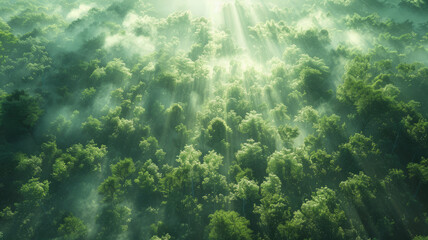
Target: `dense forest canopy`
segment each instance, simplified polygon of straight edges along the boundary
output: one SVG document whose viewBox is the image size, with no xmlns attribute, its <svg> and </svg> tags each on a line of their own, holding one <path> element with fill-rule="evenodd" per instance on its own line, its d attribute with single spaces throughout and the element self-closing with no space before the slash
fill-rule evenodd
<svg viewBox="0 0 428 240">
<path fill-rule="evenodd" d="M 87 240 L 146 239 L 155 240 L 220 239 L 224 240 L 325 239 L 428 239 L 428 0 L 250 0 L 108 0 L 1 0 L 0 5 L 0 239 L 62 239 Z"/>
</svg>

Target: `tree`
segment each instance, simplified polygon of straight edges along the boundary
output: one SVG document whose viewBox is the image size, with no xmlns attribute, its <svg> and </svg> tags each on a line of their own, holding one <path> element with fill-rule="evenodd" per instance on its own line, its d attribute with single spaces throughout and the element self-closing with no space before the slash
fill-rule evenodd
<svg viewBox="0 0 428 240">
<path fill-rule="evenodd" d="M 139 187 L 143 189 L 143 191 L 149 193 L 146 195 L 154 195 L 154 193 L 159 192 L 160 192 L 161 188 L 160 186 L 160 182 L 162 175 L 159 171 L 159 169 L 157 165 L 150 159 L 143 164 L 143 165 L 138 173 L 137 177 L 134 181 Z"/>
<path fill-rule="evenodd" d="M 317 133 L 317 137 L 321 139 L 321 140 L 328 139 L 328 141 L 323 143 L 329 151 L 334 150 L 338 147 L 337 146 L 346 141 L 344 130 L 345 130 L 345 123 L 340 124 L 341 119 L 337 114 L 333 114 L 329 116 L 324 116 L 319 119 L 317 123 L 314 124 L 314 129 L 315 127 Z"/>
<path fill-rule="evenodd" d="M 100 214 L 98 215 L 96 220 L 100 227 L 97 233 L 96 239 L 109 239 L 107 240 L 113 239 L 117 239 L 118 235 L 128 231 L 128 225 L 131 221 L 132 209 L 126 206 L 114 204 L 112 205 L 108 205 L 102 209 Z"/>
<path fill-rule="evenodd" d="M 130 158 L 126 158 L 121 160 L 115 164 L 110 165 L 112 176 L 110 176 L 99 186 L 98 191 L 104 196 L 104 200 L 108 202 L 115 202 L 121 199 L 122 196 L 125 192 L 126 188 L 132 185 L 132 180 L 133 174 L 136 170 L 133 160 Z"/>
<path fill-rule="evenodd" d="M 428 3 L 426 1 L 422 0 L 401 0 L 400 5 L 407 6 L 415 9 L 422 10 L 428 10 Z"/>
<path fill-rule="evenodd" d="M 374 184 L 371 178 L 362 172 L 357 175 L 353 174 L 345 181 L 341 182 L 339 186 L 341 190 L 349 200 L 357 206 L 362 207 L 371 200 L 375 199 L 376 197 L 375 193 L 376 191 Z"/>
<path fill-rule="evenodd" d="M 175 90 L 176 86 L 176 76 L 170 73 L 161 73 L 157 79 L 157 84 L 161 87 L 169 91 L 169 92 L 173 92 Z"/>
<path fill-rule="evenodd" d="M 126 66 L 124 62 L 120 59 L 116 58 L 112 61 L 108 62 L 105 68 L 106 77 L 108 82 L 117 83 L 119 83 L 126 82 L 131 76 L 132 75 L 130 71 Z"/>
<path fill-rule="evenodd" d="M 286 221 L 290 220 L 291 216 L 289 204 L 287 198 L 283 195 L 281 187 L 281 181 L 275 174 L 270 174 L 261 185 L 261 196 L 260 205 L 254 207 L 254 213 L 260 215 L 260 219 L 259 224 L 263 233 L 270 239 L 278 239 L 281 237 L 278 231 L 278 225 Z"/>
<path fill-rule="evenodd" d="M 0 130 L 6 138 L 8 140 L 16 140 L 23 136 L 23 135 L 31 133 L 32 130 L 42 113 L 43 112 L 39 105 L 39 101 L 36 97 L 31 97 L 27 92 L 23 91 L 14 91 L 13 93 L 7 96 L 5 100 L 1 102 L 0 113 Z"/>
<path fill-rule="evenodd" d="M 8 30 L 10 29 L 0 29 L 0 62 L 4 63 L 3 62 L 5 57 L 9 54 L 11 50 L 15 48 L 18 43 L 18 39 L 11 33 Z"/>
<path fill-rule="evenodd" d="M 367 82 L 370 76 L 366 76 L 368 71 L 366 70 L 358 70 L 363 72 L 361 73 L 352 73 L 358 76 L 358 78 L 354 77 L 351 73 L 348 73 L 349 76 L 346 76 L 343 84 L 338 87 L 337 92 L 337 98 L 342 102 L 354 105 L 355 108 L 360 115 L 366 120 L 367 120 L 373 117 L 385 117 L 386 114 L 391 114 L 395 109 L 395 105 L 391 97 L 387 96 L 382 89 L 375 89 L 374 87 L 363 80 L 360 78 L 367 78 Z"/>
<path fill-rule="evenodd" d="M 335 192 L 327 187 L 319 188 L 312 196 L 312 199 L 305 202 L 298 211 L 294 212 L 292 220 L 284 224 L 282 224 L 278 227 L 282 237 L 289 239 L 342 239 L 351 238 L 357 236 L 347 235 L 350 233 L 351 227 L 347 221 L 345 213 L 340 206 Z"/>
<path fill-rule="evenodd" d="M 36 156 L 34 156 L 28 157 L 23 154 L 17 154 L 16 159 L 17 157 L 18 164 L 16 168 L 22 175 L 23 176 L 27 178 L 30 177 L 36 177 L 40 175 L 42 171 L 42 159 Z"/>
<path fill-rule="evenodd" d="M 58 233 L 62 236 L 67 240 L 75 240 L 82 239 L 86 237 L 88 231 L 86 226 L 85 225 L 82 220 L 76 217 L 72 214 L 69 214 L 63 218 L 58 228 Z"/>
<path fill-rule="evenodd" d="M 112 175 L 116 176 L 123 180 L 127 179 L 127 178 L 135 172 L 135 166 L 133 160 L 130 158 L 126 158 L 122 160 L 111 166 Z"/>
<path fill-rule="evenodd" d="M 151 159 L 156 162 L 161 159 L 159 159 L 157 158 L 156 153 L 160 150 L 158 142 L 156 138 L 152 136 L 151 136 L 147 138 L 142 138 L 142 140 L 140 142 L 139 146 L 143 156 L 141 157 L 146 160 Z"/>
<path fill-rule="evenodd" d="M 407 170 L 408 168 L 410 178 L 414 178 L 419 180 L 420 181 L 425 184 L 428 183 L 428 158 L 421 158 L 423 159 L 419 162 L 421 163 L 409 163 L 407 166 Z"/>
<path fill-rule="evenodd" d="M 388 237 L 399 236 L 404 238 L 409 234 L 394 230 L 401 226 L 401 216 L 394 217 L 393 211 L 387 209 L 391 209 L 388 202 L 384 200 L 380 192 L 382 190 L 378 185 L 376 179 L 372 178 L 361 172 L 358 174 L 352 174 L 346 181 L 342 181 L 339 185 L 341 193 L 346 197 L 345 206 L 350 207 L 354 207 L 368 236 L 383 238 Z"/>
<path fill-rule="evenodd" d="M 245 93 L 243 88 L 239 86 L 236 85 L 230 86 L 227 91 L 227 95 L 226 109 L 229 111 L 233 111 L 238 115 L 243 118 L 250 109 L 250 104 L 245 98 Z"/>
<path fill-rule="evenodd" d="M 236 187 L 235 196 L 240 199 L 243 200 L 244 204 L 242 205 L 245 205 L 245 201 L 253 202 L 258 199 L 260 198 L 259 191 L 259 187 L 257 183 L 244 177 L 238 183 L 235 187 Z"/>
<path fill-rule="evenodd" d="M 98 192 L 102 195 L 104 196 L 104 201 L 109 202 L 117 202 L 120 200 L 124 193 L 122 186 L 121 181 L 117 176 L 109 176 L 108 178 L 104 180 L 98 188 Z"/>
<path fill-rule="evenodd" d="M 260 142 L 263 146 L 267 146 L 268 150 L 272 151 L 275 147 L 275 133 L 271 126 L 267 122 L 267 121 L 263 119 L 262 115 L 255 112 L 256 111 L 252 111 L 247 113 L 245 117 L 239 126 L 239 130 L 247 136 L 247 139 L 252 139 L 257 142 Z"/>
<path fill-rule="evenodd" d="M 82 123 L 82 125 L 81 127 L 84 133 L 85 133 L 90 137 L 91 137 L 95 140 L 99 138 L 103 129 L 103 125 L 101 121 L 91 115 L 87 118 L 87 121 Z"/>
<path fill-rule="evenodd" d="M 202 183 L 203 189 L 206 195 L 204 196 L 210 195 L 214 198 L 216 198 L 218 194 L 227 194 L 229 189 L 227 181 L 225 176 L 219 173 L 219 170 L 223 164 L 223 156 L 218 154 L 214 151 L 210 151 L 207 155 L 204 156 L 203 161 L 203 167 L 205 170 L 204 179 Z"/>
<path fill-rule="evenodd" d="M 329 91 L 330 87 L 328 83 L 328 75 L 316 69 L 310 68 L 308 67 L 301 70 L 298 85 L 299 83 L 299 89 L 304 93 L 306 98 L 308 99 L 310 103 L 316 103 L 321 100 L 328 100 L 329 96 L 330 96 Z"/>
<path fill-rule="evenodd" d="M 101 161 L 107 153 L 106 146 L 102 145 L 99 147 L 91 140 L 85 147 L 81 144 L 76 144 L 67 149 L 66 153 L 61 154 L 55 161 L 52 166 L 53 169 L 52 174 L 53 178 L 58 181 L 61 181 L 67 178 L 73 174 L 83 173 L 96 172 L 101 170 Z"/>
<path fill-rule="evenodd" d="M 250 139 L 245 143 L 241 145 L 241 149 L 236 154 L 236 159 L 241 168 L 245 170 L 247 168 L 251 170 L 255 179 L 261 181 L 266 174 L 267 163 L 262 146 L 259 142 L 255 142 L 254 140 Z"/>
<path fill-rule="evenodd" d="M 252 230 L 248 229 L 249 221 L 242 217 L 237 213 L 233 211 L 229 211 L 219 210 L 209 216 L 210 222 L 207 228 L 209 233 L 208 238 L 211 240 L 248 240 L 252 239 Z"/>
<path fill-rule="evenodd" d="M 280 151 L 275 151 L 272 155 L 268 157 L 267 172 L 269 174 L 273 174 L 278 177 L 281 181 L 283 186 L 286 190 L 288 192 L 294 189 L 298 188 L 304 177 L 303 166 L 301 160 L 297 154 L 291 151 L 287 150 Z"/>
<path fill-rule="evenodd" d="M 92 87 L 91 88 L 87 88 L 82 91 L 80 99 L 83 106 L 87 106 L 93 103 L 94 100 L 96 96 L 96 89 Z"/>
<path fill-rule="evenodd" d="M 414 240 L 427 240 L 428 238 L 428 236 L 417 236 L 412 239 Z"/>
<path fill-rule="evenodd" d="M 335 182 L 341 169 L 340 168 L 337 163 L 335 158 L 324 150 L 322 150 L 318 149 L 318 150 L 311 153 L 310 156 L 310 160 L 312 164 L 311 167 L 313 170 L 315 174 L 314 178 L 317 180 L 318 186 L 327 183 L 331 183 Z"/>
<path fill-rule="evenodd" d="M 200 160 L 202 153 L 194 148 L 193 145 L 188 145 L 181 151 L 176 160 L 178 167 L 171 169 L 171 171 L 167 172 L 162 180 L 163 191 L 167 194 L 177 195 L 181 197 L 185 194 L 191 193 L 193 196 L 199 192 L 196 191 L 199 191 L 201 186 L 204 174 L 205 169 Z"/>
<path fill-rule="evenodd" d="M 220 153 L 225 153 L 228 145 L 227 140 L 228 131 L 230 131 L 227 126 L 224 120 L 223 120 L 219 118 L 213 118 L 215 119 L 211 120 L 208 126 L 207 130 L 209 139 L 208 140 L 208 145 L 214 149 L 216 151 Z"/>
<path fill-rule="evenodd" d="M 184 122 L 185 118 L 184 110 L 180 103 L 174 103 L 166 110 L 168 118 L 168 121 L 170 129 L 174 129 L 175 128 L 180 124 Z"/>
<path fill-rule="evenodd" d="M 295 121 L 305 124 L 305 128 L 306 126 L 308 128 L 313 126 L 313 124 L 317 123 L 319 120 L 319 114 L 317 110 L 310 106 L 303 107 L 305 108 L 300 109 L 296 117 L 295 116 Z"/>
<path fill-rule="evenodd" d="M 41 183 L 38 178 L 31 178 L 28 182 L 22 185 L 20 189 L 20 193 L 22 194 L 24 201 L 23 203 L 28 206 L 39 206 L 44 199 L 48 196 L 49 190 L 49 185 L 50 185 L 49 181 L 45 180 Z"/>
<path fill-rule="evenodd" d="M 285 147 L 290 148 L 292 148 L 294 144 L 294 139 L 298 137 L 299 135 L 299 128 L 297 127 L 292 127 L 288 125 L 284 125 L 279 127 L 278 128 L 278 132 L 283 142 Z"/>
<path fill-rule="evenodd" d="M 351 172 L 356 173 L 362 170 L 373 176 L 380 173 L 385 174 L 386 167 L 381 159 L 381 154 L 378 148 L 377 144 L 374 143 L 371 137 L 367 137 L 360 133 L 356 133 L 356 134 L 350 137 L 348 142 L 339 146 L 338 158 L 337 160 L 340 167 L 346 172 Z"/>
<path fill-rule="evenodd" d="M 286 121 L 290 120 L 290 118 L 287 113 L 287 108 L 284 104 L 280 103 L 282 104 L 278 104 L 270 111 L 274 118 L 276 123 L 279 125 L 285 122 Z"/>
</svg>

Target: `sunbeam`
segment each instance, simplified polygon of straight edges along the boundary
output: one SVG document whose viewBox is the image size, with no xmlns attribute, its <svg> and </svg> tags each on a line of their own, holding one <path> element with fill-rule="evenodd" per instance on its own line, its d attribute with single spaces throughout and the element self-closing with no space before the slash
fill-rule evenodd
<svg viewBox="0 0 428 240">
<path fill-rule="evenodd" d="M 428 232 L 428 3 L 424 0 L 151 0 L 57 0 L 2 0 L 0 7 L 0 239 L 135 240 L 206 240 L 391 239 L 427 240 Z"/>
</svg>

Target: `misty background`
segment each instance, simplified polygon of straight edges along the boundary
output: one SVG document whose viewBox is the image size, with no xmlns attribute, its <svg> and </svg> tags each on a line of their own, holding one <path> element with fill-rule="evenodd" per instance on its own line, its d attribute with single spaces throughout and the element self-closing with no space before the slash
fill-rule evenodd
<svg viewBox="0 0 428 240">
<path fill-rule="evenodd" d="M 0 239 L 373 239 L 426 239 L 428 235 L 428 42 L 428 3 L 424 0 L 292 0 L 288 1 L 188 0 L 179 1 L 153 0 L 82 1 L 2 0 L 0 7 Z"/>
</svg>

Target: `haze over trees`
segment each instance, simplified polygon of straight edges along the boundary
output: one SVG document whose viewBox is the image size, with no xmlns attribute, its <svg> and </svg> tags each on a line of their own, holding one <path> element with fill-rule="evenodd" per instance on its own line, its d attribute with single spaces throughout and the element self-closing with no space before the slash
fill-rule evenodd
<svg viewBox="0 0 428 240">
<path fill-rule="evenodd" d="M 0 5 L 0 239 L 72 239 L 76 240 L 135 239 L 161 240 L 216 239 L 230 240 L 319 239 L 428 239 L 428 2 L 424 0 L 298 0 L 280 1 L 196 0 L 192 1 L 142 0 L 87 1 L 1 0 Z"/>
</svg>

